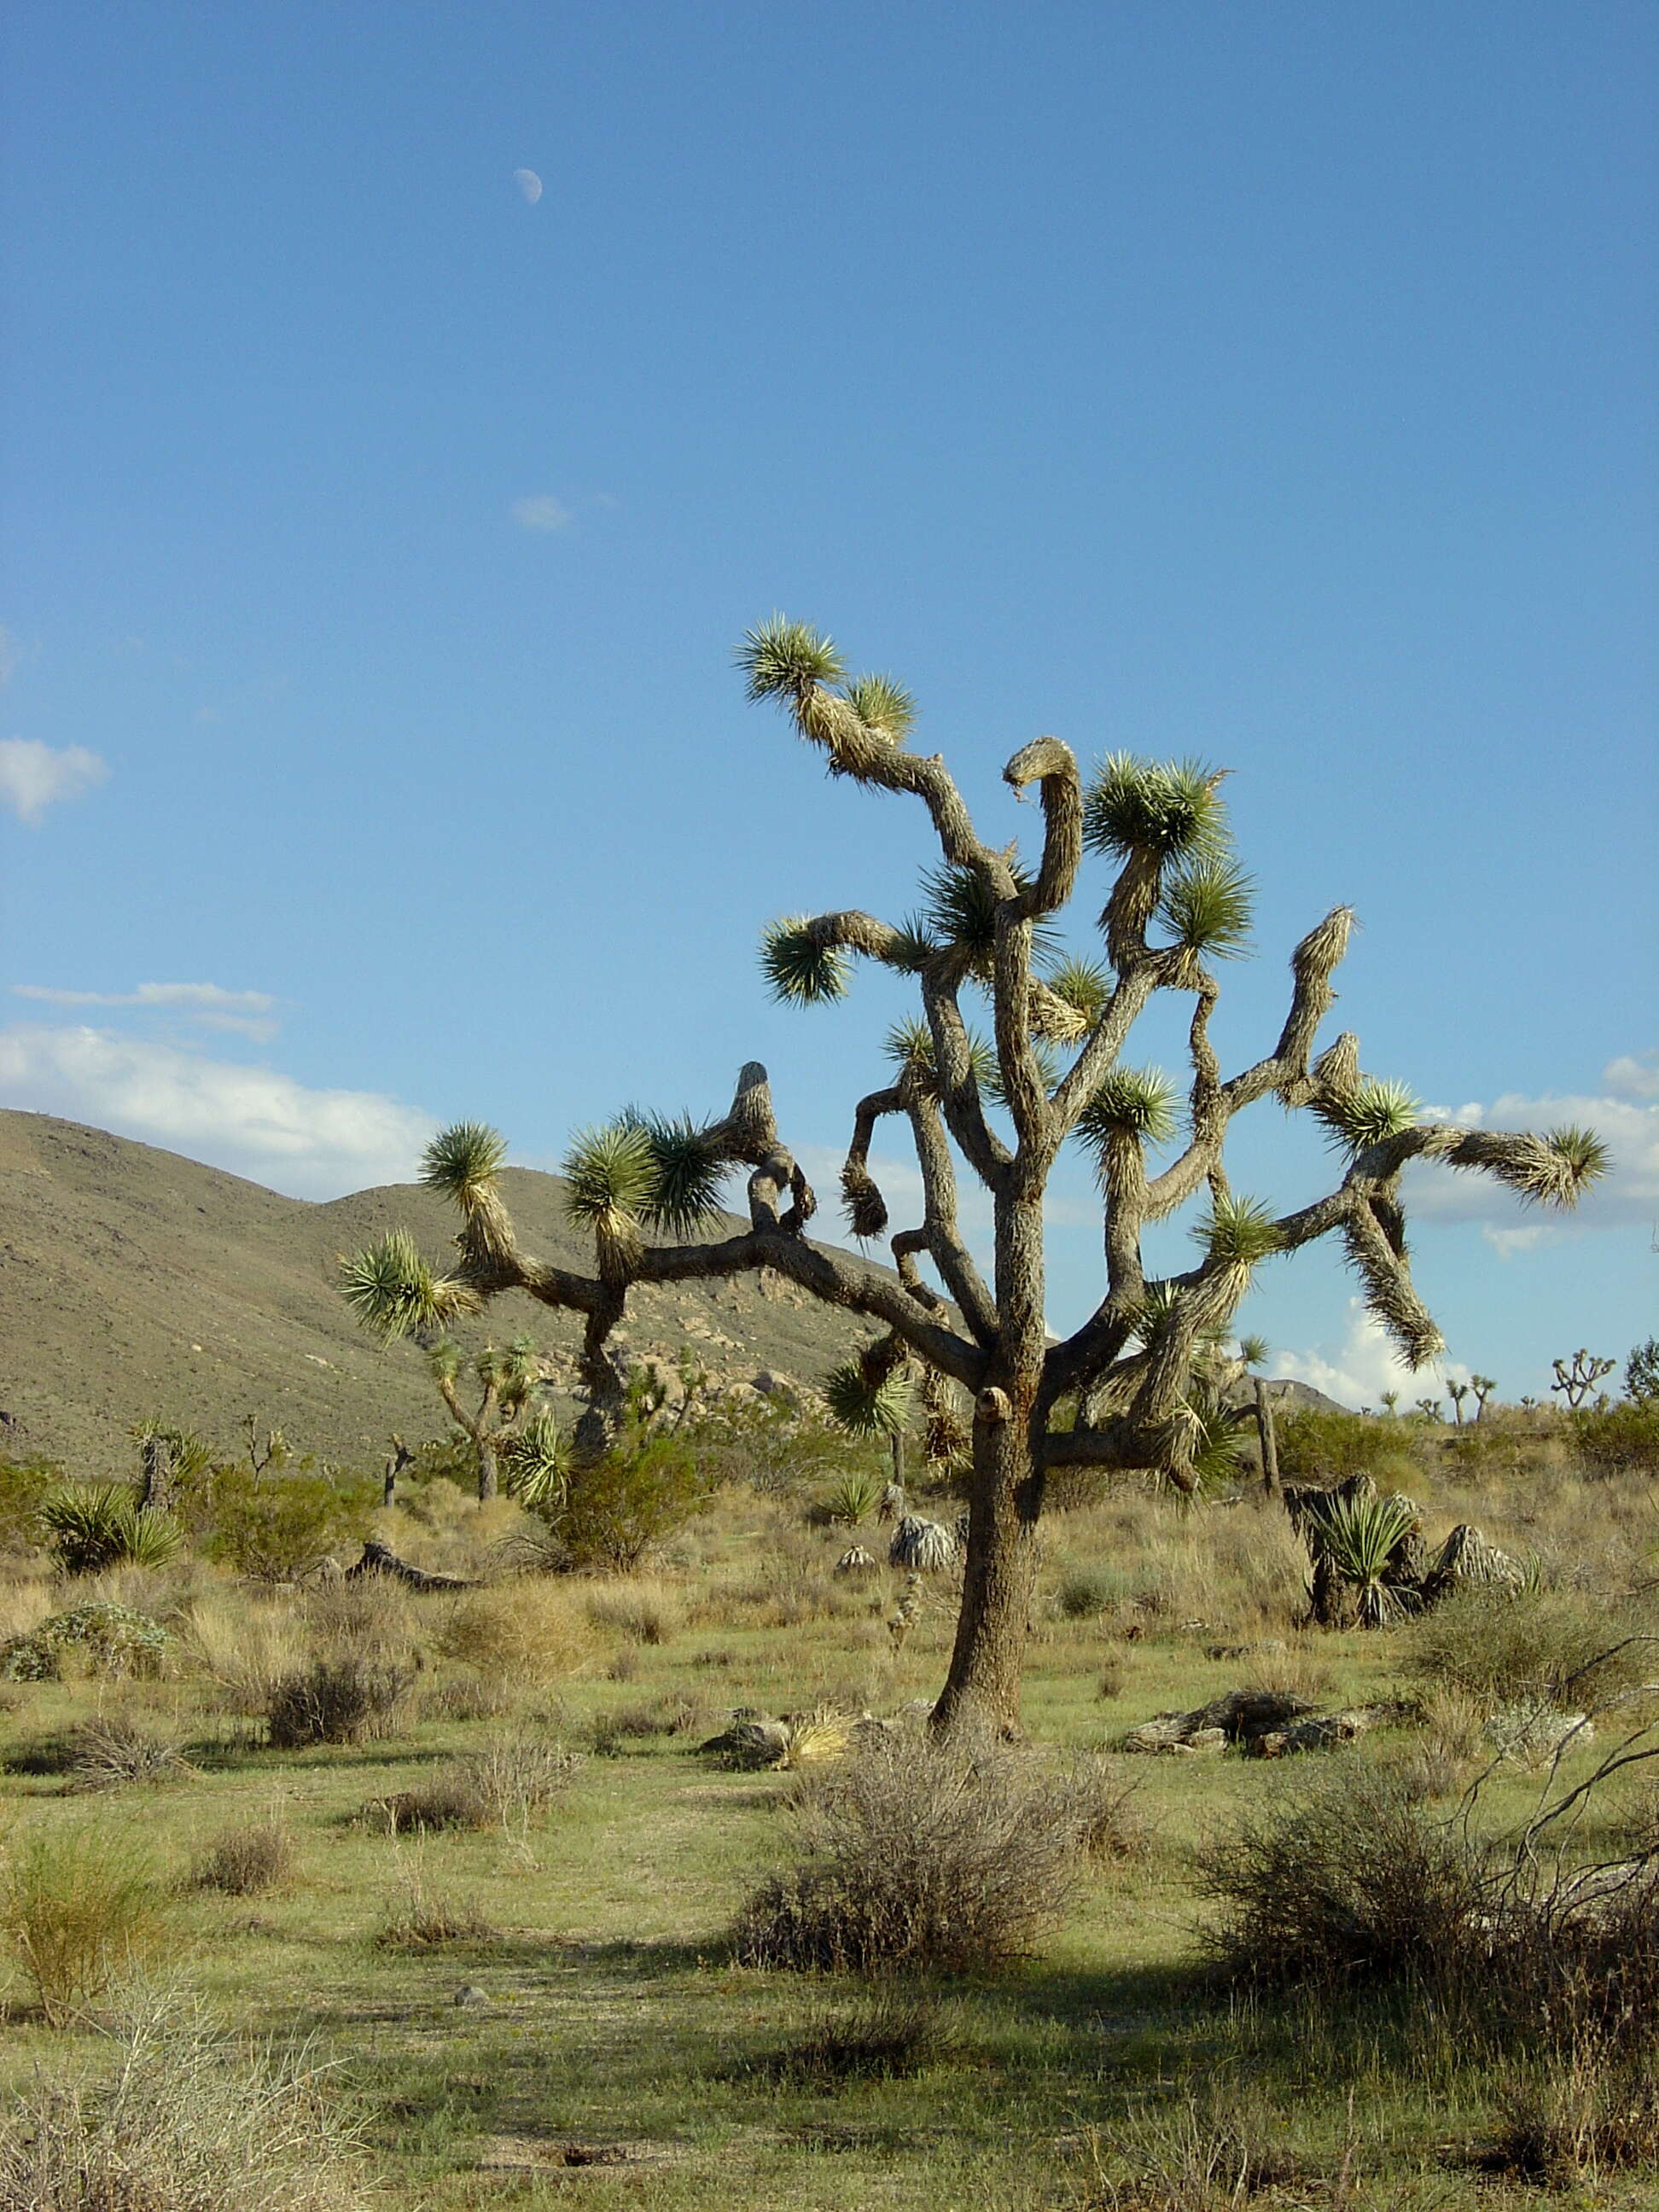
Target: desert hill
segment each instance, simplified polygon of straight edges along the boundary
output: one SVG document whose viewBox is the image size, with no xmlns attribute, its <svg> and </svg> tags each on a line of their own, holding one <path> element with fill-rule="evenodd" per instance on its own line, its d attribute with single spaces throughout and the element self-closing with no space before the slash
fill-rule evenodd
<svg viewBox="0 0 1659 2212">
<path fill-rule="evenodd" d="M 231 1447 L 246 1415 L 283 1425 L 295 1447 L 351 1465 L 377 1466 L 393 1429 L 412 1440 L 442 1433 L 446 1423 L 417 1352 L 407 1344 L 381 1350 L 359 1332 L 334 1288 L 337 1256 L 403 1224 L 435 1261 L 443 1260 L 455 1223 L 447 1202 L 414 1184 L 374 1188 L 326 1204 L 295 1200 L 170 1152 L 50 1116 L 0 1109 L 0 1449 L 52 1458 L 78 1476 L 105 1478 L 132 1472 L 129 1427 L 152 1413 Z M 864 1325 L 767 1276 L 636 1291 L 622 1339 L 636 1357 L 676 1363 L 684 1349 L 722 1382 L 815 1382 L 865 1334 Z M 559 1177 L 511 1168 L 503 1181 L 526 1249 L 571 1267 L 589 1266 L 592 1254 L 565 1221 Z M 568 1374 L 579 1326 L 515 1294 L 459 1333 L 471 1345 L 528 1334 Z M 1300 1384 L 1279 1384 L 1275 1394 L 1299 1402 L 1329 1403 Z"/>
<path fill-rule="evenodd" d="M 377 1347 L 359 1331 L 333 1287 L 337 1255 L 404 1224 L 441 1262 L 455 1224 L 447 1204 L 416 1185 L 380 1187 L 325 1204 L 293 1199 L 169 1152 L 51 1116 L 0 1110 L 0 1449 L 52 1456 L 77 1475 L 105 1477 L 132 1471 L 130 1425 L 152 1413 L 231 1447 L 246 1414 L 283 1425 L 294 1445 L 347 1463 L 377 1464 L 392 1429 L 413 1439 L 443 1432 L 446 1419 L 413 1346 Z M 763 1373 L 811 1382 L 846 1354 L 863 1325 L 769 1278 L 635 1292 L 624 1340 L 636 1356 L 676 1361 L 685 1346 L 710 1373 L 736 1382 Z M 592 1255 L 564 1221 L 560 1179 L 535 1170 L 507 1170 L 504 1189 L 526 1249 L 569 1267 L 587 1267 Z M 579 1339 L 577 1323 L 514 1294 L 459 1334 L 478 1344 L 526 1333 L 550 1355 L 570 1354 Z"/>
</svg>

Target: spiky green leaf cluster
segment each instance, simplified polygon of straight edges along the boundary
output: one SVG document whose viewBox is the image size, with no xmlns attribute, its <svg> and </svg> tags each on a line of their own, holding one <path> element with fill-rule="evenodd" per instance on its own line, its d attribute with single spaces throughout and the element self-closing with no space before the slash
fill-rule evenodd
<svg viewBox="0 0 1659 2212">
<path fill-rule="evenodd" d="M 1376 1144 L 1417 1126 L 1422 1109 L 1410 1088 L 1398 1082 L 1367 1078 L 1344 1092 L 1316 1099 L 1313 1110 L 1337 1142 L 1357 1155 Z"/>
<path fill-rule="evenodd" d="M 977 980 L 988 981 L 994 970 L 997 910 L 1000 902 L 996 890 L 975 869 L 945 863 L 925 871 L 921 881 L 924 900 L 921 926 L 923 933 L 933 941 L 957 948 Z M 1052 925 L 1040 921 L 1032 929 L 1032 955 L 1039 959 L 1054 957 L 1057 939 Z M 1030 883 L 1029 872 L 1017 861 L 1012 867 L 1016 884 L 1023 890 Z"/>
<path fill-rule="evenodd" d="M 1255 1370 L 1264 1365 L 1270 1354 L 1270 1347 L 1266 1338 L 1258 1334 L 1242 1335 L 1237 1341 L 1237 1356 L 1241 1364 L 1247 1369 Z"/>
<path fill-rule="evenodd" d="M 543 1408 L 532 1414 L 504 1449 L 501 1461 L 504 1482 L 509 1494 L 531 1511 L 545 1514 L 556 1509 L 564 1500 L 572 1465 L 571 1444 L 550 1412 Z"/>
<path fill-rule="evenodd" d="M 1219 857 L 1226 839 L 1225 810 L 1211 782 L 1212 770 L 1195 761 L 1154 763 L 1115 751 L 1099 763 L 1085 799 L 1085 844 L 1097 853 L 1121 857 L 1147 850 L 1163 860 Z"/>
<path fill-rule="evenodd" d="M 928 1096 L 937 1096 L 938 1079 L 933 1036 L 926 1020 L 915 1017 L 902 1018 L 890 1028 L 884 1041 L 884 1053 L 897 1069 L 914 1073 L 922 1083 Z M 975 1085 L 992 1096 L 1000 1080 L 996 1054 L 988 1041 L 971 1030 L 967 1034 L 968 1054 Z"/>
<path fill-rule="evenodd" d="M 910 1419 L 915 1395 L 908 1370 L 901 1365 L 874 1379 L 867 1374 L 857 1358 L 842 1363 L 824 1377 L 820 1389 L 833 1420 L 851 1434 L 860 1437 L 890 1436 L 902 1433 Z"/>
<path fill-rule="evenodd" d="M 769 621 L 748 631 L 734 658 L 745 679 L 747 697 L 752 703 L 774 697 L 793 705 L 811 687 L 838 684 L 846 672 L 833 641 L 806 625 L 775 614 Z"/>
<path fill-rule="evenodd" d="M 1232 1266 L 1252 1267 L 1279 1249 L 1279 1231 L 1269 1206 L 1246 1195 L 1230 1195 L 1212 1199 L 1209 1210 L 1194 1226 L 1192 1233 L 1209 1257 Z"/>
<path fill-rule="evenodd" d="M 477 1295 L 457 1279 L 434 1275 L 408 1231 L 394 1230 L 376 1245 L 362 1249 L 342 1262 L 341 1293 L 362 1325 L 383 1341 L 440 1334 L 457 1318 L 477 1310 Z"/>
<path fill-rule="evenodd" d="M 812 934 L 809 916 L 785 917 L 768 927 L 763 935 L 760 962 L 773 996 L 782 1002 L 805 1006 L 825 1003 L 843 998 L 848 988 L 852 963 L 844 948 L 819 943 Z"/>
<path fill-rule="evenodd" d="M 1155 1145 L 1166 1144 L 1176 1133 L 1176 1087 L 1163 1070 L 1119 1066 L 1111 1069 L 1101 1082 L 1077 1123 L 1078 1134 L 1102 1165 L 1113 1140 L 1129 1135 Z"/>
<path fill-rule="evenodd" d="M 916 709 L 913 696 L 887 674 L 866 674 L 846 684 L 843 696 L 866 726 L 896 744 L 902 744 L 915 723 Z"/>
<path fill-rule="evenodd" d="M 478 1356 L 474 1367 L 481 1384 L 494 1386 L 502 1404 L 510 1413 L 523 1404 L 541 1381 L 541 1364 L 537 1348 L 529 1338 L 520 1335 L 505 1347 L 489 1346 Z"/>
<path fill-rule="evenodd" d="M 175 1559 L 184 1547 L 183 1531 L 167 1514 L 140 1505 L 132 1491 L 125 1485 L 70 1486 L 48 1494 L 40 1506 L 38 1517 L 59 1568 L 66 1574 L 98 1573 L 118 1566 L 161 1567 Z"/>
<path fill-rule="evenodd" d="M 605 1239 L 623 1243 L 635 1237 L 651 1203 L 655 1186 L 655 1163 L 647 1132 L 637 1121 L 625 1120 L 580 1131 L 572 1139 L 560 1168 L 567 1184 L 564 1203 L 571 1218 Z"/>
<path fill-rule="evenodd" d="M 1544 1142 L 1561 1168 L 1575 1197 L 1584 1188 L 1605 1176 L 1612 1164 L 1611 1150 L 1598 1133 L 1578 1125 L 1560 1125 L 1547 1132 Z"/>
<path fill-rule="evenodd" d="M 1172 1280 L 1162 1279 L 1149 1284 L 1133 1316 L 1132 1334 L 1143 1346 L 1149 1346 L 1175 1311 L 1181 1294 L 1178 1287 Z"/>
<path fill-rule="evenodd" d="M 1249 945 L 1254 899 L 1254 880 L 1240 865 L 1225 856 L 1214 855 L 1184 862 L 1162 885 L 1158 915 L 1176 944 L 1195 957 L 1223 959 L 1241 957 Z"/>
<path fill-rule="evenodd" d="M 471 1209 L 493 1183 L 507 1156 L 507 1141 L 492 1127 L 481 1122 L 462 1121 L 445 1128 L 429 1143 L 423 1155 L 418 1180 L 426 1187 L 439 1191 L 465 1209 Z"/>
<path fill-rule="evenodd" d="M 650 1196 L 641 1205 L 641 1218 L 650 1226 L 676 1239 L 688 1239 L 720 1212 L 726 1163 L 708 1136 L 688 1113 L 677 1115 L 628 1115 L 643 1133 L 652 1158 L 653 1173 Z"/>
<path fill-rule="evenodd" d="M 1353 1498 L 1333 1492 L 1310 1502 L 1304 1515 L 1304 1531 L 1311 1553 L 1354 1592 L 1358 1619 L 1362 1626 L 1380 1626 L 1400 1617 L 1419 1601 L 1414 1587 L 1405 1579 L 1401 1552 L 1416 1523 L 1415 1511 L 1409 1501 L 1398 1494 Z"/>
<path fill-rule="evenodd" d="M 1115 986 L 1111 972 L 1103 963 L 1090 962 L 1073 954 L 1050 968 L 1045 978 L 1049 989 L 1078 1013 L 1085 1025 L 1091 1028 L 1100 1020 Z"/>
</svg>

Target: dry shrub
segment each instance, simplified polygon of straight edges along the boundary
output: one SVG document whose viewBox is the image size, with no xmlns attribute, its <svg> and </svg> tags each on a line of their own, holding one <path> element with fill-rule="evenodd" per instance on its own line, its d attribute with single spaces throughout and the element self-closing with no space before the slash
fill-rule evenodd
<svg viewBox="0 0 1659 2212">
<path fill-rule="evenodd" d="M 237 1896 L 264 1894 L 289 1879 L 293 1869 L 294 1850 L 290 1834 L 282 1820 L 273 1818 L 235 1825 L 224 1829 L 195 1863 L 191 1877 L 194 1886 Z"/>
<path fill-rule="evenodd" d="M 988 1743 L 971 1747 L 882 1733 L 861 1742 L 858 1753 L 800 1780 L 787 1801 L 800 1856 L 793 1869 L 771 1875 L 749 1899 L 735 1929 L 736 1955 L 744 1964 L 814 1970 L 994 1971 L 1026 1953 L 1062 1909 L 1082 1856 L 1076 1795 L 1063 1778 L 1011 1748 Z"/>
<path fill-rule="evenodd" d="M 1323 1778 L 1267 1811 L 1251 1815 L 1200 1859 L 1200 1890 L 1222 1909 L 1206 1937 L 1224 1969 L 1235 1979 L 1330 1988 L 1413 1974 L 1432 1978 L 1458 1969 L 1485 1920 L 1488 1899 L 1483 1863 L 1461 1827 L 1431 1819 L 1397 1776 L 1381 1769 L 1351 1768 Z"/>
<path fill-rule="evenodd" d="M 454 1900 L 428 1891 L 418 1864 L 405 1875 L 403 1894 L 374 1938 L 377 1948 L 432 1949 L 453 1945 L 487 1943 L 497 1938 L 499 1932 L 472 1903 Z"/>
<path fill-rule="evenodd" d="M 465 1723 L 501 1718 L 515 1703 L 515 1684 L 498 1675 L 488 1675 L 468 1668 L 435 1681 L 428 1680 L 422 1687 L 419 1704 L 422 1716 L 435 1720 Z"/>
<path fill-rule="evenodd" d="M 102 1792 L 135 1784 L 155 1784 L 188 1776 L 195 1771 L 184 1757 L 180 1740 L 158 1733 L 132 1714 L 112 1713 L 96 1716 L 70 1729 L 67 1741 L 70 1789 L 82 1793 Z"/>
<path fill-rule="evenodd" d="M 1491 2148 L 1479 2162 L 1486 2167 L 1558 2189 L 1595 2179 L 1604 2172 L 1659 2166 L 1659 2075 L 1651 2048 L 1633 2051 L 1589 2035 L 1577 2039 L 1564 2061 L 1521 2061 L 1507 2069 L 1496 2100 L 1498 2126 Z"/>
<path fill-rule="evenodd" d="M 511 1680 L 544 1686 L 576 1672 L 592 1656 L 593 1638 L 586 1614 L 568 1584 L 549 1579 L 524 1577 L 465 1594 L 450 1604 L 435 1636 L 435 1649 L 444 1656 Z"/>
<path fill-rule="evenodd" d="M 851 2004 L 821 2004 L 810 2012 L 804 2032 L 797 2040 L 739 2071 L 757 2071 L 776 2081 L 830 2089 L 851 2082 L 910 2077 L 954 2057 L 960 2047 L 960 2032 L 953 2015 L 933 1996 L 883 1980 Z"/>
<path fill-rule="evenodd" d="M 151 1862 L 129 1835 L 83 1826 L 73 1829 L 27 1832 L 11 1844 L 0 1877 L 0 1929 L 52 2026 L 63 2025 L 77 2010 L 162 1948 L 167 1936 L 162 1891 Z"/>
<path fill-rule="evenodd" d="M 272 1748 L 292 1749 L 316 1744 L 354 1744 L 393 1734 L 414 1681 L 412 1670 L 349 1654 L 337 1658 L 320 1658 L 275 1686 L 266 1708 L 268 1738 Z"/>
<path fill-rule="evenodd" d="M 1136 2115 L 1123 2136 L 1111 2146 L 1116 2173 L 1108 2173 L 1107 2146 L 1097 2135 L 1089 2138 L 1098 2188 L 1088 2196 L 1088 2205 L 1110 2206 L 1112 2212 L 1241 2212 L 1241 2208 L 1262 2201 L 1304 2203 L 1309 2201 L 1294 2185 L 1306 2179 L 1296 2158 L 1285 2148 L 1284 2117 L 1266 2109 L 1237 2084 L 1216 2082 L 1201 2100 L 1194 2098 L 1172 2112 L 1153 2108 Z M 1322 2190 L 1318 2201 L 1340 2212 L 1352 2201 L 1340 2179 L 1328 2199 Z"/>
<path fill-rule="evenodd" d="M 615 1756 L 626 1743 L 700 1733 L 708 1723 L 708 1709 L 699 1701 L 681 1697 L 667 1696 L 598 1712 L 592 1722 L 593 1750 L 600 1756 Z"/>
<path fill-rule="evenodd" d="M 0 2212 L 353 2212 L 368 2202 L 357 2188 L 358 2131 L 342 2117 L 326 2071 L 313 2061 L 309 2045 L 287 2055 L 232 2042 L 217 2030 L 198 2002 L 179 1993 L 126 1995 L 114 2032 L 114 2070 L 94 2082 L 39 2078 L 0 2120 Z"/>
<path fill-rule="evenodd" d="M 1406 1667 L 1419 1678 L 1452 1685 L 1480 1700 L 1487 1711 L 1529 1703 L 1562 1704 L 1581 1711 L 1650 1677 L 1659 1656 L 1652 1613 L 1583 1592 L 1556 1589 L 1515 1592 L 1475 1587 L 1455 1593 L 1410 1623 L 1400 1636 Z"/>
<path fill-rule="evenodd" d="M 29 1577 L 0 1581 L 0 1644 L 32 1633 L 52 1612 L 57 1601 L 52 1584 L 43 1578 Z"/>
<path fill-rule="evenodd" d="M 264 1714 L 276 1684 L 299 1670 L 305 1659 L 304 1630 L 290 1599 L 217 1589 L 201 1593 L 185 1611 L 178 1633 L 186 1662 L 216 1686 L 223 1708 L 248 1717 Z"/>
<path fill-rule="evenodd" d="M 307 1594 L 304 1615 L 309 1651 L 328 1656 L 349 1656 L 386 1667 L 402 1668 L 415 1662 L 431 1632 L 434 1599 L 419 1595 L 396 1580 L 380 1574 L 319 1586 Z"/>
<path fill-rule="evenodd" d="M 1072 1818 L 1079 1848 L 1086 1857 L 1102 1865 L 1143 1859 L 1151 1851 L 1155 1832 L 1153 1823 L 1135 1801 L 1146 1777 L 1144 1765 L 1134 1761 L 1135 1772 L 1125 1779 L 1117 1763 L 1104 1758 L 1078 1760 L 1067 1776 Z"/>
<path fill-rule="evenodd" d="M 394 1833 L 453 1829 L 474 1830 L 522 1828 L 541 1815 L 569 1784 L 575 1768 L 574 1757 L 556 1741 L 524 1733 L 503 1733 L 489 1740 L 479 1752 L 442 1762 L 422 1784 L 374 1802 L 369 1811 Z"/>
<path fill-rule="evenodd" d="M 670 1585 L 657 1580 L 634 1579 L 599 1584 L 588 1589 L 584 1601 L 589 1619 L 598 1626 L 619 1632 L 632 1643 L 650 1646 L 666 1645 L 685 1626 L 684 1608 L 679 1593 Z"/>
</svg>

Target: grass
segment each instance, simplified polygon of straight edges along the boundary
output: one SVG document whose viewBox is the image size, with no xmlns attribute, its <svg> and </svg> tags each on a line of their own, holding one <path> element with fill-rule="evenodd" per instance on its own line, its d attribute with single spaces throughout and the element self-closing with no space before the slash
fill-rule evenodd
<svg viewBox="0 0 1659 2212">
<path fill-rule="evenodd" d="M 385 2205 L 452 2212 L 566 2201 L 611 2208 L 1015 2212 L 1209 2212 L 1248 2171 L 1286 2200 L 1330 2208 L 1346 2164 L 1350 2212 L 1518 2212 L 1540 2202 L 1524 2174 L 1493 2162 L 1533 2124 L 1547 2160 L 1589 2129 L 1600 2205 L 1651 2203 L 1652 2172 L 1620 2162 L 1615 2081 L 1521 2071 L 1387 1986 L 1334 2005 L 1305 1990 L 1229 1991 L 1206 1968 L 1194 1853 L 1326 1774 L 1389 1773 L 1425 1732 L 1388 1729 L 1316 1763 L 1116 1758 L 1109 1747 L 1131 1723 L 1267 1675 L 1310 1684 L 1333 1705 L 1391 1693 L 1407 1679 L 1400 1631 L 1312 1635 L 1296 1626 L 1306 1562 L 1278 1515 L 1250 1504 L 1193 1514 L 1131 1491 L 1057 1517 L 1029 1656 L 1026 1723 L 1057 1776 L 1086 1759 L 1109 1787 L 1098 1847 L 1035 1948 L 994 1975 L 908 1975 L 900 1993 L 921 2025 L 880 2021 L 885 1985 L 738 1966 L 726 1935 L 746 1896 L 789 1855 L 788 1773 L 725 1772 L 694 1753 L 734 1709 L 892 1716 L 938 1689 L 952 1622 L 945 1589 L 895 1655 L 884 1627 L 898 1585 L 886 1567 L 852 1599 L 832 1579 L 842 1531 L 806 1528 L 803 1509 L 727 1492 L 649 1578 L 560 1586 L 547 1621 L 556 1655 L 516 1672 L 501 1655 L 526 1648 L 522 1617 L 503 1626 L 485 1664 L 449 1628 L 459 1602 L 254 1598 L 207 1579 L 185 1592 L 193 1621 L 167 1680 L 122 1684 L 121 1713 L 184 1747 L 190 1766 L 92 1810 L 46 1762 L 0 1774 L 0 1830 L 58 1866 L 114 1817 L 145 1839 L 155 1920 L 206 2002 L 241 2035 L 310 2048 L 366 2117 L 366 2162 Z M 1467 1518 L 1518 1556 L 1533 1550 L 1610 1591 L 1640 1578 L 1652 1512 L 1636 1485 L 1470 1478 L 1455 1466 L 1413 1476 L 1434 1534 Z M 530 1817 L 396 1836 L 362 1814 L 516 1738 L 603 1746 Z M 240 1720 L 285 1674 L 341 1651 L 416 1673 L 389 1736 L 270 1749 Z M 15 1937 L 4 1947 L 12 2010 L 0 2079 L 27 2095 L 40 2066 L 93 2080 L 110 2055 L 76 1996 L 50 2027 Z M 106 1692 L 96 1679 L 24 1684 L 0 1719 L 0 1758 L 84 1724 Z M 276 1881 L 186 1883 L 224 1838 L 276 1818 L 289 1847 Z M 1589 1856 L 1625 1852 L 1652 1810 L 1636 1778 L 1597 1802 L 1577 1841 Z M 1505 1765 L 1482 1787 L 1478 1818 L 1501 1826 L 1531 1809 L 1540 1778 Z M 1070 1616 L 1057 1598 L 1062 1576 L 1091 1569 L 1110 1584 L 1103 1609 Z M 21 1577 L 12 1588 L 20 1620 L 40 1616 L 39 1595 Z M 1212 1660 L 1206 1651 L 1267 1642 L 1282 1652 Z M 1466 1751 L 1448 1705 L 1440 1721 L 1454 1767 Z M 165 1586 L 148 1608 L 172 1620 Z"/>
</svg>

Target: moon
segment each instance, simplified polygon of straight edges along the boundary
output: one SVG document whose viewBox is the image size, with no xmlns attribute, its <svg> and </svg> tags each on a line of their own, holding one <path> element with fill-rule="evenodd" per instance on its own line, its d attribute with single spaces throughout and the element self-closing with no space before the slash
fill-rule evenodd
<svg viewBox="0 0 1659 2212">
<path fill-rule="evenodd" d="M 542 197 L 544 188 L 542 179 L 537 173 L 528 167 L 519 167 L 514 171 L 514 179 L 526 204 L 534 205 Z"/>
</svg>

